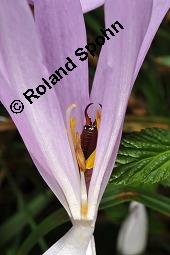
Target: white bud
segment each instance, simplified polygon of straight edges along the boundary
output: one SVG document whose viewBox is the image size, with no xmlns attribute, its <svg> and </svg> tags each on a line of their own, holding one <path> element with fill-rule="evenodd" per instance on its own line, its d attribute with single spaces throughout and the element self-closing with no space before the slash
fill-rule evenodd
<svg viewBox="0 0 170 255">
<path fill-rule="evenodd" d="M 137 202 L 131 202 L 129 209 L 129 214 L 128 216 L 123 223 L 118 234 L 117 249 L 122 255 L 136 255 L 140 254 L 145 250 L 147 242 L 147 234 L 148 226 L 147 213 L 144 205 Z"/>
</svg>

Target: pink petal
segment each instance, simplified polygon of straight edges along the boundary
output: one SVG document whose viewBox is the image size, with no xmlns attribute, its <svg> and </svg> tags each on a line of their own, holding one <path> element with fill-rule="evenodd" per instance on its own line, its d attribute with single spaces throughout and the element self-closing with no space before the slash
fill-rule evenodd
<svg viewBox="0 0 170 255">
<path fill-rule="evenodd" d="M 134 74 L 134 81 L 131 85 L 133 88 L 133 85 L 137 76 L 141 66 L 149 48 L 157 30 L 170 6 L 170 1 L 168 0 L 164 0 L 160 1 L 154 0 L 153 3 L 152 11 L 152 15 L 150 21 L 149 26 L 146 33 L 140 49 L 140 53 L 139 53 Z M 114 166 L 114 164 L 119 146 L 123 125 L 122 123 L 122 127 L 120 130 L 118 138 L 113 149 L 113 151 L 105 173 L 102 182 L 98 201 L 98 205 L 101 199 L 108 182 L 111 173 Z"/>
<path fill-rule="evenodd" d="M 170 0 L 153 0 L 152 14 L 147 32 L 146 33 L 143 41 L 141 47 L 136 66 L 134 77 L 134 81 L 135 81 L 141 66 L 143 62 L 148 50 L 157 31 L 157 30 L 161 23 L 165 15 L 169 9 L 170 7 Z"/>
<path fill-rule="evenodd" d="M 78 57 L 75 56 L 75 51 L 79 48 L 83 48 L 87 44 L 86 40 L 86 36 L 84 20 L 80 2 L 79 0 L 70 1 L 68 0 L 50 0 L 35 0 L 35 21 L 39 31 L 42 42 L 44 53 L 45 58 L 44 60 L 47 65 L 49 72 L 52 73 L 61 66 L 64 67 L 65 63 L 67 62 L 66 57 L 72 58 L 73 63 L 75 63 L 77 67 L 73 71 L 69 72 L 67 76 L 64 76 L 63 79 L 59 81 L 55 87 L 56 93 L 58 97 L 61 107 L 64 116 L 69 105 L 75 103 L 77 107 L 79 113 L 77 117 L 80 121 L 82 119 L 83 113 L 86 106 L 89 102 L 88 81 L 88 61 L 81 62 Z"/>
<path fill-rule="evenodd" d="M 47 89 L 46 94 L 41 96 L 31 106 L 23 96 L 23 92 L 30 88 L 36 89 L 39 84 L 42 84 L 41 77 L 48 77 L 48 73 L 42 62 L 42 56 L 33 18 L 26 2 L 22 0 L 15 1 L 11 0 L 2 0 L 0 11 L 0 62 L 0 99 L 11 115 L 31 155 L 39 170 L 47 182 L 68 210 L 67 203 L 73 216 L 79 218 L 80 210 L 80 185 L 78 173 L 75 170 L 74 162 L 72 156 L 62 115 L 57 97 L 54 89 Z M 25 107 L 23 112 L 19 114 L 12 113 L 10 109 L 10 104 L 14 99 L 21 100 Z"/>
<path fill-rule="evenodd" d="M 102 104 L 102 118 L 97 147 L 96 160 L 89 191 L 89 199 L 90 209 L 89 214 L 92 218 L 96 212 L 96 207 L 102 195 L 111 173 L 113 164 L 109 163 L 113 160 L 114 162 L 118 148 L 119 138 L 122 128 L 122 124 L 124 117 L 128 100 L 134 80 L 134 75 L 138 61 L 138 56 L 143 42 L 146 34 L 150 43 L 150 32 L 153 39 L 153 32 L 148 30 L 149 24 L 151 17 L 154 13 L 154 6 L 152 0 L 145 0 L 141 1 L 131 0 L 125 0 L 123 3 L 118 0 L 107 0 L 105 6 L 106 24 L 106 28 L 109 28 L 115 21 L 119 21 L 124 26 L 124 30 L 119 29 L 119 33 L 115 33 L 115 37 L 106 42 L 102 49 L 96 73 L 93 87 L 91 95 L 91 101 L 93 102 Z M 154 34 L 160 22 L 160 21 L 157 21 L 154 28 Z M 161 14 L 161 19 L 164 17 Z M 164 9 L 164 15 L 166 13 Z M 161 9 L 159 10 L 163 13 Z"/>
<path fill-rule="evenodd" d="M 85 13 L 94 9 L 104 4 L 105 0 L 80 0 L 82 7 L 83 12 Z M 27 0 L 29 4 L 33 5 L 37 0 Z"/>
</svg>

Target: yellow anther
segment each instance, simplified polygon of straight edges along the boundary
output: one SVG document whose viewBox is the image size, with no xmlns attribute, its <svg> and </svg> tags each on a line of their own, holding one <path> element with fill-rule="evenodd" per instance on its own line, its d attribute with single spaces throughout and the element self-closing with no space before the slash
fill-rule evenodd
<svg viewBox="0 0 170 255">
<path fill-rule="evenodd" d="M 76 122 L 75 118 L 71 117 L 70 120 L 70 130 L 73 142 L 75 148 L 76 145 L 76 131 L 75 133 Z"/>
<path fill-rule="evenodd" d="M 77 160 L 80 170 L 84 172 L 86 169 L 86 163 L 83 151 L 81 147 L 80 136 L 78 132 L 76 132 L 76 136 L 74 137 L 76 137 L 75 150 Z"/>
<path fill-rule="evenodd" d="M 85 181 L 86 183 L 87 179 L 88 171 L 93 170 L 94 166 L 96 151 L 94 145 L 94 152 L 92 148 L 92 150 L 91 155 L 86 159 L 83 151 L 82 148 L 83 141 L 82 134 L 81 135 L 77 132 L 76 127 L 76 121 L 75 117 L 72 117 L 71 114 L 73 110 L 76 106 L 75 104 L 71 104 L 68 108 L 66 112 L 67 130 L 71 149 L 74 160 L 80 171 L 80 176 L 81 174 L 85 175 Z M 97 126 L 97 131 L 99 131 L 100 124 L 101 120 L 101 108 L 96 111 L 95 125 Z M 87 206 L 83 201 L 81 209 L 84 218 L 87 213 Z M 94 125 L 90 122 L 91 120 L 87 114 L 88 105 L 86 108 L 85 112 L 86 120 L 87 122 L 87 117 L 89 122 L 88 125 Z M 83 131 L 86 132 L 84 138 L 86 143 L 86 139 L 89 139 L 88 130 Z M 88 142 L 93 143 L 89 145 L 92 146 L 94 142 L 94 136 L 92 136 Z M 91 173 L 88 177 L 89 178 L 91 179 Z M 86 184 L 86 189 L 87 187 L 87 182 Z M 93 134 L 96 135 L 96 134 L 97 133 Z"/>
<path fill-rule="evenodd" d="M 94 166 L 95 156 L 96 154 L 96 150 L 95 149 L 91 155 L 90 155 L 86 161 L 86 169 L 92 169 Z"/>
<path fill-rule="evenodd" d="M 97 130 L 99 131 L 100 124 L 101 120 L 101 112 L 102 111 L 98 110 L 96 112 L 96 120 Z"/>
</svg>

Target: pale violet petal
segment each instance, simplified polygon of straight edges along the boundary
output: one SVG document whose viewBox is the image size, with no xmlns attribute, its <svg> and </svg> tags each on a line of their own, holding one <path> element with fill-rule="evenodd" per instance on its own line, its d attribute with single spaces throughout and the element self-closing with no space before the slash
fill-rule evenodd
<svg viewBox="0 0 170 255">
<path fill-rule="evenodd" d="M 80 183 L 78 174 L 75 168 L 74 160 L 73 160 L 62 115 L 57 97 L 54 89 L 47 89 L 46 94 L 43 95 L 31 105 L 26 100 L 23 95 L 26 90 L 32 88 L 35 92 L 37 85 L 42 84 L 41 77 L 49 75 L 42 62 L 42 58 L 41 49 L 34 21 L 30 10 L 26 2 L 22 0 L 12 1 L 14 0 L 2 0 L 0 11 L 0 42 L 1 46 L 0 51 L 0 80 L 1 84 L 0 89 L 0 99 L 11 115 L 32 157 L 36 159 L 50 178 L 54 178 L 63 192 L 73 216 L 74 217 L 80 219 Z M 21 100 L 24 104 L 24 111 L 19 114 L 12 113 L 10 107 L 11 102 L 16 99 Z M 62 203 L 62 195 L 58 194 Z M 47 182 L 50 184 L 48 178 Z"/>
<path fill-rule="evenodd" d="M 104 4 L 105 0 L 80 0 L 82 7 L 83 12 L 85 13 L 90 11 Z M 37 0 L 27 0 L 29 4 L 33 5 Z"/>
<path fill-rule="evenodd" d="M 121 132 L 121 128 L 125 113 L 129 95 L 131 90 L 131 86 L 133 82 L 133 77 L 136 63 L 142 42 L 146 33 L 150 20 L 152 9 L 152 0 L 137 1 L 133 0 L 125 0 L 123 4 L 118 0 L 106 0 L 105 5 L 105 10 L 106 28 L 109 28 L 117 20 L 125 29 L 121 29 L 118 24 L 119 33 L 109 39 L 102 48 L 91 94 L 91 101 L 93 102 L 102 104 L 102 116 L 98 139 L 95 165 L 89 189 L 89 216 L 93 218 L 96 211 L 97 205 L 101 196 L 100 189 L 103 181 L 106 184 L 111 173 L 112 169 L 107 169 L 112 156 L 115 158 L 118 147 L 116 143 Z"/>
<path fill-rule="evenodd" d="M 88 76 L 88 61 L 80 61 L 79 57 L 75 56 L 75 51 L 79 48 L 83 48 L 87 43 L 84 19 L 79 0 L 69 1 L 71 0 L 42 0 L 36 0 L 34 7 L 35 22 L 37 26 L 40 36 L 43 48 L 44 56 L 44 61 L 51 75 L 53 73 L 61 67 L 66 71 L 67 75 L 64 75 L 60 69 L 60 73 L 63 77 L 54 87 L 64 116 L 67 109 L 71 104 L 77 104 L 76 113 L 77 118 L 82 125 L 84 114 L 84 110 L 89 101 Z M 72 71 L 67 71 L 64 64 L 68 63 L 67 57 L 69 57 L 69 66 Z"/>
<path fill-rule="evenodd" d="M 162 21 L 167 11 L 169 10 L 170 6 L 170 0 L 153 0 L 152 15 L 151 17 L 149 26 L 146 33 L 142 44 L 141 47 L 137 61 L 134 76 L 134 81 L 135 81 L 141 66 L 149 48 L 156 33 L 158 28 Z"/>
<path fill-rule="evenodd" d="M 131 88 L 133 85 L 135 80 L 143 61 L 149 48 L 155 34 L 166 13 L 170 7 L 170 0 L 153 0 L 152 8 L 152 12 L 150 20 L 149 25 L 145 34 L 143 41 L 141 45 L 140 50 L 136 64 L 133 78 L 133 82 L 131 84 Z M 109 179 L 110 173 L 111 173 L 114 166 L 114 162 L 116 157 L 116 153 L 118 149 L 119 144 L 118 139 L 119 141 L 121 137 L 118 137 L 118 138 L 113 149 L 113 151 L 104 176 L 102 182 L 99 197 L 99 203 L 100 201 L 103 193 Z M 119 132 L 120 132 L 120 136 L 122 128 L 121 128 Z"/>
</svg>

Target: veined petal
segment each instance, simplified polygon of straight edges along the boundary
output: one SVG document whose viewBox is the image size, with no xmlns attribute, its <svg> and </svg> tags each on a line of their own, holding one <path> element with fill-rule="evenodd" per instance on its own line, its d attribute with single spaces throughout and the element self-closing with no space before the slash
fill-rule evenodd
<svg viewBox="0 0 170 255">
<path fill-rule="evenodd" d="M 24 100 L 23 92 L 30 88 L 36 91 L 36 87 L 41 83 L 41 77 L 48 75 L 48 73 L 42 62 L 42 57 L 40 49 L 40 44 L 36 32 L 34 21 L 26 1 L 20 0 L 16 1 L 10 0 L 1 0 L 0 17 L 0 79 L 1 84 L 0 91 L 0 99 L 11 115 L 32 157 L 43 170 L 39 169 L 44 178 L 48 178 L 47 182 L 54 191 L 55 182 L 51 183 L 51 181 L 54 177 L 57 184 L 56 188 L 56 192 L 60 200 L 64 205 L 68 204 L 73 217 L 79 219 L 80 215 L 80 183 L 78 174 L 75 170 L 74 162 L 72 156 L 62 115 L 57 97 L 53 88 L 45 91 L 47 92 L 38 99 L 37 98 L 31 106 L 25 98 Z M 11 113 L 10 104 L 14 99 L 21 100 L 24 104 L 24 112 L 17 114 Z M 64 196 L 67 201 L 62 201 Z"/>
<path fill-rule="evenodd" d="M 137 202 L 131 202 L 129 210 L 129 214 L 128 216 L 123 223 L 119 231 L 117 246 L 118 251 L 123 255 L 131 255 L 142 254 L 146 248 L 147 240 L 148 224 L 147 213 L 144 205 Z"/>
<path fill-rule="evenodd" d="M 146 55 L 148 50 L 155 35 L 157 30 L 163 19 L 167 11 L 169 10 L 170 6 L 170 0 L 153 0 L 152 14 L 151 17 L 150 22 L 141 47 L 137 61 L 134 76 L 134 82 L 138 74 L 140 68 Z"/>
<path fill-rule="evenodd" d="M 49 167 L 46 163 L 44 157 L 43 159 L 43 154 L 39 149 L 37 145 L 36 138 L 34 132 L 32 132 L 32 129 L 28 122 L 27 124 L 24 128 L 24 130 L 27 135 L 27 137 L 22 136 L 24 137 L 23 138 L 28 149 L 29 149 L 29 146 L 34 148 L 33 154 L 31 155 L 32 151 L 30 149 L 30 154 L 34 162 L 41 175 L 50 188 L 57 197 L 62 204 L 66 210 L 70 217 L 72 216 L 70 210 L 67 199 L 66 198 L 63 191 L 60 187 L 53 173 Z M 14 97 L 7 91 L 5 92 L 4 88 L 1 85 L 0 90 L 0 97 L 3 104 L 6 105 L 7 99 L 10 103 L 10 98 Z M 17 126 L 20 131 L 20 125 L 22 130 L 22 127 L 23 123 L 24 124 L 22 120 L 28 116 L 26 116 L 22 119 L 16 120 Z M 3 78 L 0 72 L 0 84 L 3 84 L 7 89 L 9 86 Z M 41 163 L 46 164 L 46 167 L 44 164 L 43 167 L 42 167 L 35 157 L 35 154 L 37 158 L 41 157 L 42 158 Z M 30 145 L 27 144 L 30 142 L 30 138 L 32 139 Z M 4 93 L 6 93 L 6 95 L 4 98 Z M 8 99 L 9 96 L 9 101 Z"/>
<path fill-rule="evenodd" d="M 163 18 L 170 7 L 170 1 L 168 0 L 161 0 L 159 1 L 155 0 L 153 1 L 152 10 L 152 14 L 150 20 L 149 25 L 140 48 L 140 50 L 135 68 L 134 77 L 133 76 L 133 81 L 131 84 L 131 88 L 133 85 L 135 80 L 141 66 L 149 48 L 152 41 L 159 26 L 162 21 Z M 102 181 L 99 198 L 99 203 L 100 201 L 108 181 L 113 168 L 116 157 L 116 153 L 118 149 L 122 131 L 121 127 L 120 132 L 120 133 L 113 149 L 112 155 L 111 156 L 104 177 Z M 122 125 L 123 127 L 123 122 Z"/>
<path fill-rule="evenodd" d="M 70 218 L 72 217 L 72 214 L 70 209 L 68 200 L 65 195 L 56 178 L 55 179 L 55 174 L 53 174 L 53 173 L 48 166 L 44 167 L 34 158 L 35 157 L 31 155 L 33 161 L 39 172 L 44 180 L 48 185 L 49 187 L 56 196 L 67 212 Z"/>
<path fill-rule="evenodd" d="M 99 193 L 97 206 L 99 206 L 100 201 L 107 185 L 109 179 L 112 171 L 114 167 L 116 158 L 120 143 L 122 134 L 123 127 L 123 123 L 122 121 L 122 126 L 120 128 L 118 136 L 114 146 L 113 149 L 111 156 L 106 169 L 105 173 L 103 177 L 103 179 L 101 183 L 100 191 Z"/>
<path fill-rule="evenodd" d="M 109 28 L 116 20 L 125 28 L 122 30 L 120 29 L 118 34 L 115 34 L 115 37 L 106 42 L 102 49 L 94 81 L 94 84 L 92 89 L 91 100 L 93 102 L 102 104 L 102 116 L 97 146 L 95 167 L 94 168 L 89 190 L 89 203 L 90 207 L 89 212 L 89 217 L 94 217 L 96 205 L 101 197 L 100 190 L 103 179 L 106 185 L 112 170 L 113 169 L 107 167 L 112 156 L 114 156 L 113 151 L 119 135 L 121 131 L 121 128 L 125 113 L 129 95 L 131 90 L 137 60 L 141 45 L 149 25 L 149 22 L 151 17 L 153 0 L 138 1 L 134 0 L 125 0 L 123 3 L 118 0 L 107 0 L 105 6 L 106 28 Z M 118 147 L 117 145 L 114 154 L 116 155 Z"/>
<path fill-rule="evenodd" d="M 60 67 L 65 67 L 65 63 L 67 62 L 66 58 L 69 57 L 73 62 L 76 65 L 73 71 L 67 71 L 68 75 L 64 75 L 62 79 L 55 85 L 55 90 L 59 100 L 63 114 L 65 114 L 67 109 L 70 104 L 76 104 L 78 113 L 76 117 L 80 120 L 82 120 L 83 113 L 86 106 L 89 102 L 88 81 L 88 61 L 81 62 L 78 57 L 75 56 L 75 51 L 79 48 L 83 48 L 87 44 L 84 20 L 80 2 L 79 0 L 69 1 L 71 0 L 50 0 L 36 0 L 34 5 L 35 9 L 35 21 L 39 31 L 44 51 L 44 61 L 46 64 L 50 73 L 52 73 Z M 59 72 L 63 75 L 61 71 Z"/>
<path fill-rule="evenodd" d="M 82 7 L 83 12 L 85 13 L 94 9 L 104 4 L 105 0 L 80 0 Z M 37 0 L 27 0 L 29 4 L 33 5 Z"/>
</svg>

